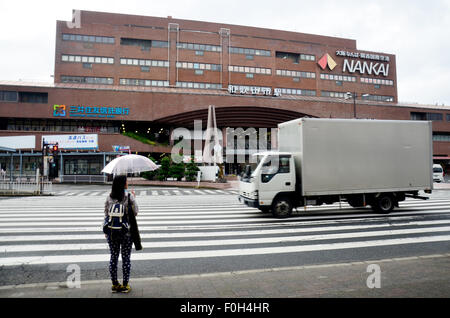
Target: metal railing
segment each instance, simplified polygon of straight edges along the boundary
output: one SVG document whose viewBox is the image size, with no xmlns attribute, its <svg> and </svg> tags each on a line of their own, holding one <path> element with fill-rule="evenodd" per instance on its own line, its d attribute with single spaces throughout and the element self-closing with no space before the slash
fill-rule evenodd
<svg viewBox="0 0 450 318">
<path fill-rule="evenodd" d="M 107 176 L 101 175 L 61 175 L 60 178 L 60 182 L 63 183 L 106 183 L 107 181 Z"/>
<path fill-rule="evenodd" d="M 13 195 L 27 195 L 52 194 L 52 182 L 47 180 L 43 180 L 40 182 L 36 182 L 36 180 L 26 181 L 21 179 L 15 181 L 0 180 L 0 194 Z"/>
</svg>

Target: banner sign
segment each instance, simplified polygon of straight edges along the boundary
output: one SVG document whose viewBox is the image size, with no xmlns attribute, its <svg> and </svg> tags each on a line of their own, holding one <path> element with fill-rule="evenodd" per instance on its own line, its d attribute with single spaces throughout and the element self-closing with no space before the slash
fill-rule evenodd
<svg viewBox="0 0 450 318">
<path fill-rule="evenodd" d="M 54 104 L 53 107 L 53 117 L 74 117 L 97 118 L 114 118 L 117 116 L 128 116 L 130 113 L 130 109 L 127 107 L 121 107 L 99 106 L 88 106 L 72 105 L 68 106 L 64 105 L 58 105 Z"/>
<path fill-rule="evenodd" d="M 63 149 L 86 150 L 94 150 L 98 149 L 98 134 L 86 134 L 80 135 L 68 134 L 66 135 L 52 135 L 42 136 L 42 139 L 47 143 L 54 144 L 58 143 L 59 149 Z"/>
<path fill-rule="evenodd" d="M 112 147 L 114 152 L 130 152 L 131 149 L 130 146 L 113 145 Z"/>
</svg>

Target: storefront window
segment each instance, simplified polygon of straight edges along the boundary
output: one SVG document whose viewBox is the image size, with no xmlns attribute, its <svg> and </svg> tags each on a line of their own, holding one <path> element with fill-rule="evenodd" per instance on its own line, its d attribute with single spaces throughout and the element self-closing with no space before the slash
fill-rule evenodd
<svg viewBox="0 0 450 318">
<path fill-rule="evenodd" d="M 100 175 L 103 167 L 103 158 L 76 159 L 70 158 L 72 159 L 64 159 L 64 175 Z"/>
</svg>

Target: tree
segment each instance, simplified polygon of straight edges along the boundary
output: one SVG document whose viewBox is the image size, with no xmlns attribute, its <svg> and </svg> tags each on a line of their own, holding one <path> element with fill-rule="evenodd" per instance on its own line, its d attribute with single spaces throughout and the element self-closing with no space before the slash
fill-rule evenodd
<svg viewBox="0 0 450 318">
<path fill-rule="evenodd" d="M 171 163 L 169 170 L 169 176 L 178 180 L 176 181 L 181 181 L 185 174 L 185 165 L 183 161 L 182 161 L 178 163 L 172 162 Z"/>
<path fill-rule="evenodd" d="M 186 166 L 186 174 L 185 172 L 186 177 L 186 181 L 195 181 L 197 176 L 197 171 L 198 173 L 199 169 L 197 165 L 194 161 L 194 157 L 192 155 L 190 161 Z"/>
<path fill-rule="evenodd" d="M 158 180 L 163 181 L 167 179 L 169 175 L 170 163 L 170 158 L 168 157 L 164 157 L 161 161 L 161 166 L 158 170 Z"/>
<path fill-rule="evenodd" d="M 155 171 L 150 171 L 142 172 L 140 176 L 148 180 L 154 180 L 158 175 L 158 170 L 153 170 Z M 150 155 L 147 157 L 154 162 L 157 163 L 157 161 Z"/>
</svg>

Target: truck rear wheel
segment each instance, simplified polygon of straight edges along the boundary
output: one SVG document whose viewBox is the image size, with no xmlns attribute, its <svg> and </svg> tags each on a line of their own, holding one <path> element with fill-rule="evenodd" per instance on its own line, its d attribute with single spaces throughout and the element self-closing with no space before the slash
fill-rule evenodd
<svg viewBox="0 0 450 318">
<path fill-rule="evenodd" d="M 291 215 L 293 206 L 292 205 L 291 201 L 288 197 L 284 196 L 282 196 L 275 199 L 272 204 L 272 213 L 274 217 L 279 218 L 287 218 Z"/>
<path fill-rule="evenodd" d="M 372 207 L 374 210 L 376 212 L 384 214 L 388 214 L 388 213 L 392 212 L 395 206 L 395 200 L 393 196 L 389 194 L 382 194 L 378 197 L 374 199 L 374 203 Z"/>
</svg>

